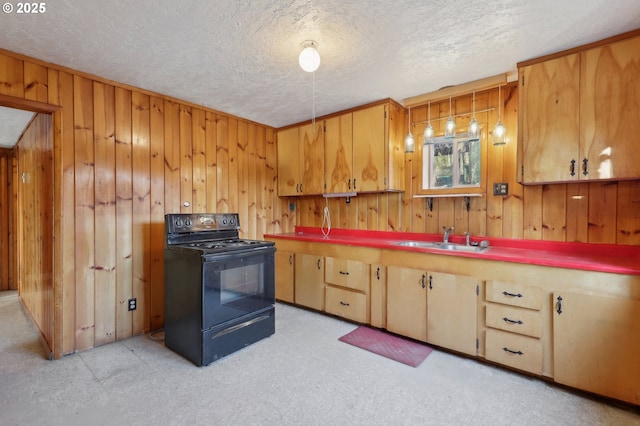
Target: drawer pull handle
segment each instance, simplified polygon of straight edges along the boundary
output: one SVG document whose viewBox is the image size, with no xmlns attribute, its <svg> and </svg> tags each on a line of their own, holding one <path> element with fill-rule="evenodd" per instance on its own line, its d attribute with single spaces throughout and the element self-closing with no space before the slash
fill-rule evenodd
<svg viewBox="0 0 640 426">
<path fill-rule="evenodd" d="M 340 304 L 344 306 L 350 306 L 349 303 L 344 302 L 340 301 Z"/>
<path fill-rule="evenodd" d="M 378 267 L 376 271 L 376 276 L 377 280 L 380 280 L 380 267 Z"/>
<path fill-rule="evenodd" d="M 520 298 L 524 296 L 523 295 L 519 293 L 510 293 L 506 291 L 503 291 L 503 295 L 511 297 L 516 297 Z"/>
<path fill-rule="evenodd" d="M 426 278 L 427 277 L 423 274 L 421 278 L 421 287 L 424 289 L 426 286 L 425 282 Z"/>
<path fill-rule="evenodd" d="M 524 323 L 520 320 L 512 320 L 506 317 L 504 317 L 503 320 L 508 323 L 515 324 L 522 324 Z"/>
<path fill-rule="evenodd" d="M 515 351 L 508 349 L 510 348 L 504 347 L 503 346 L 503 350 L 506 352 L 513 354 L 519 355 L 523 355 L 524 353 L 521 351 Z"/>
<path fill-rule="evenodd" d="M 341 271 L 339 271 L 339 274 L 342 275 L 349 275 L 349 272 Z"/>
</svg>

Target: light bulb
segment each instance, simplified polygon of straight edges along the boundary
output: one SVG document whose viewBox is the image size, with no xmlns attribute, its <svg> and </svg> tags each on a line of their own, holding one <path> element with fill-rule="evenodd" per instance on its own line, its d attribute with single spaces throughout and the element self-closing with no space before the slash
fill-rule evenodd
<svg viewBox="0 0 640 426">
<path fill-rule="evenodd" d="M 471 141 L 476 141 L 480 139 L 480 126 L 475 117 L 471 120 L 471 121 L 469 125 L 468 132 L 468 140 Z"/>
<path fill-rule="evenodd" d="M 413 153 L 415 150 L 415 141 L 413 136 L 411 132 L 409 132 L 405 139 L 404 143 L 405 147 L 405 153 Z"/>
<path fill-rule="evenodd" d="M 502 145 L 506 144 L 506 129 L 504 125 L 502 124 L 500 120 L 499 120 L 495 126 L 493 130 L 493 144 L 496 145 Z"/>
<path fill-rule="evenodd" d="M 320 56 L 318 52 L 315 48 L 316 44 L 312 41 L 308 41 L 303 44 L 305 47 L 301 52 L 299 56 L 299 64 L 302 69 L 307 72 L 313 72 L 319 68 L 320 62 Z"/>
<path fill-rule="evenodd" d="M 434 130 L 430 123 L 428 123 L 424 131 L 424 136 L 423 145 L 433 144 L 434 142 Z"/>
<path fill-rule="evenodd" d="M 445 138 L 453 138 L 455 137 L 455 133 L 456 125 L 455 120 L 450 116 L 447 120 L 445 126 Z"/>
</svg>

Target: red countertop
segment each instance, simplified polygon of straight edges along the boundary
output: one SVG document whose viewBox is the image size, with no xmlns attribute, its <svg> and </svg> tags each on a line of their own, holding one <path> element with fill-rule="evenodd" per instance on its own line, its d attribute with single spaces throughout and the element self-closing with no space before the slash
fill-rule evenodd
<svg viewBox="0 0 640 426">
<path fill-rule="evenodd" d="M 445 251 L 429 248 L 399 246 L 395 244 L 402 241 L 442 241 L 442 235 L 438 234 L 332 229 L 327 237 L 323 234 L 320 228 L 306 227 L 296 227 L 294 233 L 268 234 L 264 238 L 294 240 L 368 247 L 430 253 L 448 256 L 455 256 L 566 268 L 632 275 L 640 275 L 640 247 L 624 245 L 575 243 L 497 238 L 470 237 L 472 242 L 487 240 L 490 244 L 489 248 L 481 253 Z M 449 242 L 464 243 L 464 235 L 450 235 Z"/>
</svg>

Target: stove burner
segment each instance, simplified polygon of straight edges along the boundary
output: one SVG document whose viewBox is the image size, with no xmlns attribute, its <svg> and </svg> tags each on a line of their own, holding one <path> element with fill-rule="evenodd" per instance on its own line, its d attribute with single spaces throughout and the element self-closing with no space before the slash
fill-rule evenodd
<svg viewBox="0 0 640 426">
<path fill-rule="evenodd" d="M 230 240 L 213 241 L 190 243 L 186 245 L 189 247 L 209 250 L 216 249 L 220 249 L 238 247 L 245 247 L 257 245 L 265 243 L 261 241 L 245 240 L 234 240 L 232 239 Z"/>
</svg>

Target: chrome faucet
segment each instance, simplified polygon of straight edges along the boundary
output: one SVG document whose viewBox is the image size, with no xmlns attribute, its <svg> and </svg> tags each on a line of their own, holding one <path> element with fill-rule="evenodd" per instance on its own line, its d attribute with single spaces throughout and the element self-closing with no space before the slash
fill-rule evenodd
<svg viewBox="0 0 640 426">
<path fill-rule="evenodd" d="M 443 230 L 444 232 L 443 237 L 443 241 L 444 243 L 448 243 L 450 241 L 448 241 L 450 233 L 454 230 L 454 227 L 448 228 L 446 227 L 448 226 L 443 226 Z"/>
<path fill-rule="evenodd" d="M 468 246 L 472 245 L 469 243 L 471 243 L 470 238 L 470 232 L 465 232 L 465 244 Z"/>
</svg>

